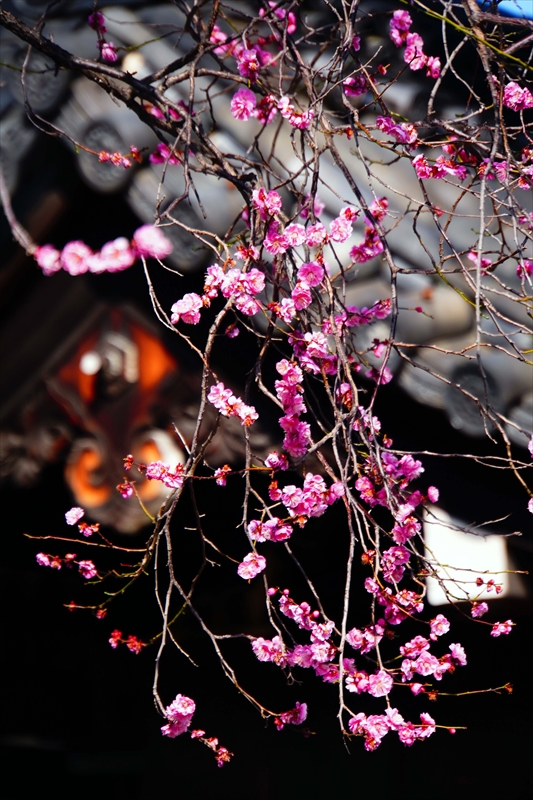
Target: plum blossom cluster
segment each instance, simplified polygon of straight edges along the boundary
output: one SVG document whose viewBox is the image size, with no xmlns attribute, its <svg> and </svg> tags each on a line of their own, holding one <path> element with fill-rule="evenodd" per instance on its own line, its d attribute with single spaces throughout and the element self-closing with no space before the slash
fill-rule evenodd
<svg viewBox="0 0 533 800">
<path fill-rule="evenodd" d="M 256 95 L 250 89 L 244 88 L 240 88 L 234 95 L 230 104 L 230 109 L 233 116 L 237 119 L 245 122 L 254 116 L 261 123 L 268 124 L 273 121 L 277 114 L 278 108 L 278 103 L 276 99 L 273 95 L 268 95 L 260 99 L 258 104 Z"/>
<path fill-rule="evenodd" d="M 292 649 L 287 648 L 279 635 L 270 640 L 260 637 L 253 639 L 251 643 L 253 652 L 259 661 L 273 663 L 282 668 L 296 666 L 311 668 L 327 682 L 338 680 L 338 670 L 335 665 L 329 665 L 338 649 L 329 641 L 335 624 L 330 621 L 318 622 L 320 615 L 318 611 L 313 611 L 308 603 L 304 602 L 297 604 L 290 596 L 289 590 L 285 589 L 279 596 L 279 610 L 284 616 L 295 621 L 299 628 L 309 632 L 311 641 L 310 645 L 297 645 Z M 276 593 L 277 589 L 270 589 L 269 594 L 272 598 Z M 332 677 L 331 666 L 335 667 L 335 677 Z"/>
<path fill-rule="evenodd" d="M 520 87 L 520 85 L 514 82 L 510 82 L 504 87 L 502 100 L 504 105 L 514 111 L 521 111 L 533 108 L 533 96 L 530 90 L 526 87 Z"/>
<path fill-rule="evenodd" d="M 393 119 L 389 117 L 378 116 L 376 119 L 376 125 L 379 130 L 392 137 L 399 143 L 408 145 L 412 148 L 416 146 L 417 142 L 417 131 L 414 125 L 403 123 L 395 123 Z"/>
<path fill-rule="evenodd" d="M 41 552 L 36 555 L 36 560 L 39 565 L 53 568 L 59 570 L 64 566 L 70 569 L 73 564 L 77 565 L 79 572 L 84 579 L 89 580 L 99 576 L 94 563 L 90 560 L 82 560 L 76 561 L 76 553 L 68 553 L 64 556 L 46 554 Z"/>
<path fill-rule="evenodd" d="M 182 734 L 188 731 L 193 717 L 196 710 L 196 704 L 194 700 L 182 694 L 178 694 L 170 705 L 165 708 L 164 713 L 167 722 L 161 729 L 162 735 L 173 739 Z M 191 738 L 201 742 L 214 752 L 218 768 L 222 766 L 230 761 L 233 755 L 227 748 L 220 746 L 217 737 L 205 737 L 205 731 L 200 729 L 195 729 L 190 733 Z"/>
<path fill-rule="evenodd" d="M 182 487 L 184 480 L 184 475 L 183 464 L 178 464 L 173 470 L 169 465 L 159 461 L 148 463 L 145 469 L 146 478 L 150 480 L 158 480 L 171 489 L 176 489 Z"/>
<path fill-rule="evenodd" d="M 364 263 L 379 255 L 385 249 L 375 223 L 380 223 L 384 218 L 386 214 L 388 206 L 388 202 L 386 198 L 382 197 L 374 201 L 369 207 L 369 211 L 372 217 L 365 220 L 365 237 L 362 243 L 353 247 L 350 251 L 350 258 L 356 263 Z"/>
<path fill-rule="evenodd" d="M 476 602 L 472 605 L 471 614 L 473 618 L 479 618 L 483 616 L 488 610 L 488 605 L 485 601 L 480 603 Z"/>
<path fill-rule="evenodd" d="M 305 244 L 309 247 L 320 248 L 315 261 L 302 265 L 299 270 L 296 291 L 303 295 L 301 300 L 293 291 L 292 300 L 297 311 L 306 308 L 311 302 L 309 289 L 320 285 L 324 276 L 324 267 L 321 254 L 324 245 L 330 242 L 346 242 L 353 232 L 353 223 L 360 212 L 352 206 L 347 206 L 341 209 L 338 216 L 330 222 L 329 233 L 320 221 L 305 227 L 298 223 L 292 223 L 282 229 L 280 220 L 276 217 L 282 209 L 282 199 L 278 192 L 271 190 L 267 192 L 263 187 L 254 191 L 252 197 L 253 208 L 258 212 L 259 219 L 267 223 L 262 243 L 265 249 L 272 255 L 282 255 L 291 249 Z M 308 215 L 306 203 L 304 207 L 306 219 Z M 289 320 L 295 315 L 293 310 Z"/>
<path fill-rule="evenodd" d="M 436 79 L 440 76 L 441 70 L 441 65 L 439 57 L 427 56 L 424 52 L 424 41 L 420 35 L 410 31 L 412 24 L 412 19 L 409 13 L 404 10 L 396 10 L 393 14 L 390 24 L 390 38 L 397 47 L 405 46 L 404 56 L 404 60 L 411 70 L 416 71 L 426 68 L 426 76 Z"/>
<path fill-rule="evenodd" d="M 327 508 L 345 494 L 344 484 L 340 481 L 336 481 L 328 488 L 322 476 L 308 472 L 304 479 L 304 483 L 302 488 L 293 485 L 289 485 L 275 492 L 270 490 L 271 499 L 275 499 L 279 491 L 279 498 L 284 505 L 290 517 L 294 518 L 302 528 L 309 518 L 322 516 L 326 512 Z"/>
<path fill-rule="evenodd" d="M 108 641 L 112 649 L 117 649 L 119 645 L 124 644 L 129 651 L 137 655 L 141 653 L 142 650 L 147 644 L 134 635 L 131 635 L 124 637 L 121 631 L 115 628 L 112 632 Z"/>
<path fill-rule="evenodd" d="M 311 432 L 309 424 L 300 420 L 300 416 L 308 411 L 303 400 L 303 373 L 299 366 L 283 358 L 276 366 L 277 371 L 283 377 L 275 382 L 276 393 L 283 407 L 284 416 L 280 418 L 279 423 L 285 433 L 283 447 L 292 457 L 297 458 L 305 454 L 309 444 Z"/>
<path fill-rule="evenodd" d="M 480 575 L 476 579 L 476 584 L 480 589 L 480 591 L 485 591 L 490 594 L 494 590 L 498 594 L 502 593 L 503 588 L 502 584 L 497 584 L 493 578 L 488 579 L 485 581 Z"/>
<path fill-rule="evenodd" d="M 446 672 L 453 672 L 457 666 L 466 666 L 467 660 L 464 649 L 459 643 L 449 644 L 449 652 L 438 658 L 429 651 L 430 643 L 426 637 L 416 636 L 399 649 L 404 658 L 401 665 L 402 682 L 411 681 L 415 673 L 425 677 L 433 676 L 436 680 L 440 681 Z"/>
<path fill-rule="evenodd" d="M 444 155 L 438 156 L 434 163 L 429 162 L 423 154 L 419 154 L 413 160 L 413 164 L 416 173 L 419 178 L 424 179 L 434 178 L 435 179 L 442 179 L 450 176 L 455 176 L 462 180 L 466 178 L 468 173 L 467 169 L 464 165 L 456 163 L 450 159 L 446 159 Z"/>
<path fill-rule="evenodd" d="M 301 703 L 297 701 L 295 707 L 288 711 L 282 713 L 274 718 L 274 723 L 278 731 L 281 731 L 287 724 L 296 725 L 301 725 L 307 718 L 307 703 Z"/>
<path fill-rule="evenodd" d="M 253 424 L 257 420 L 259 415 L 253 406 L 245 404 L 242 400 L 234 395 L 231 390 L 226 388 L 222 382 L 219 382 L 211 387 L 207 398 L 223 416 L 238 418 L 243 426 L 247 427 Z"/>
<path fill-rule="evenodd" d="M 310 109 L 303 111 L 297 109 L 288 96 L 284 95 L 280 99 L 277 106 L 281 116 L 285 119 L 295 128 L 302 130 L 307 130 L 310 126 L 314 118 L 314 111 Z"/>
<path fill-rule="evenodd" d="M 329 506 L 345 494 L 342 482 L 335 482 L 328 489 L 323 477 L 307 472 L 302 489 L 292 484 L 280 489 L 276 480 L 270 484 L 269 491 L 270 499 L 275 503 L 282 502 L 288 514 L 288 518 L 281 519 L 271 515 L 267 521 L 251 520 L 247 527 L 248 538 L 253 542 L 280 542 L 289 539 L 293 532 L 292 522 L 304 527 L 309 518 L 323 515 Z M 266 568 L 266 559 L 254 551 L 247 555 L 239 565 L 237 571 L 240 577 L 250 580 Z M 277 454 L 270 454 L 267 467 L 280 462 Z"/>
<path fill-rule="evenodd" d="M 132 165 L 132 159 L 138 163 L 142 163 L 142 156 L 140 150 L 135 146 L 131 144 L 130 152 L 125 155 L 117 151 L 112 153 L 104 150 L 101 150 L 98 154 L 98 159 L 100 163 L 109 163 L 115 166 L 129 169 Z"/>
<path fill-rule="evenodd" d="M 468 167 L 474 168 L 478 177 L 490 180 L 498 179 L 501 184 L 517 186 L 522 189 L 527 190 L 532 187 L 533 165 L 529 163 L 532 158 L 531 148 L 523 148 L 521 159 L 524 166 L 511 166 L 509 162 L 499 159 L 479 158 L 473 153 L 468 151 L 462 146 L 456 143 L 458 137 L 452 136 L 447 144 L 441 145 L 443 153 L 434 160 L 430 160 L 426 155 L 420 153 L 414 157 L 412 163 L 418 178 L 423 179 L 448 179 L 452 176 L 463 182 L 469 175 Z M 393 136 L 398 142 L 408 138 L 407 133 L 402 133 L 395 124 L 391 121 L 377 123 L 378 127 Z M 413 126 L 403 124 L 404 128 L 412 130 Z M 526 224 L 525 218 L 521 224 Z M 417 146 L 413 139 L 413 146 Z"/>
<path fill-rule="evenodd" d="M 372 508 L 379 505 L 389 508 L 395 520 L 395 524 L 391 532 L 391 536 L 395 543 L 400 547 L 421 531 L 421 525 L 414 515 L 416 508 L 428 500 L 433 503 L 437 502 L 440 493 L 436 487 L 430 486 L 425 496 L 420 490 L 410 491 L 409 484 L 423 473 L 424 469 L 421 463 L 408 454 L 399 458 L 385 449 L 378 460 L 371 456 L 367 457 L 363 469 L 364 474 L 357 478 L 355 486 L 360 493 L 361 499 Z M 392 549 L 390 558 L 385 562 L 388 577 L 398 574 L 405 563 L 402 550 Z"/>
<path fill-rule="evenodd" d="M 293 530 L 292 523 L 297 523 L 300 527 L 304 527 L 309 518 L 322 516 L 330 505 L 344 495 L 344 485 L 340 482 L 335 482 L 328 488 L 322 477 L 309 472 L 305 477 L 303 487 L 289 485 L 281 489 L 276 480 L 271 483 L 269 489 L 270 498 L 274 503 L 282 502 L 288 514 L 288 518 L 271 517 L 266 521 L 252 520 L 247 527 L 247 532 L 250 539 L 257 542 L 272 541 L 284 541 L 292 536 Z"/>
<path fill-rule="evenodd" d="M 265 289 L 265 275 L 258 269 L 254 267 L 246 271 L 236 268 L 225 271 L 217 266 L 211 266 L 207 271 L 204 292 L 210 300 L 216 297 L 218 291 L 226 298 L 233 298 L 237 309 L 248 316 L 252 316 L 260 311 L 260 305 L 255 297 Z M 246 257 L 257 258 L 257 254 L 254 248 L 247 248 Z M 242 257 L 242 252 L 237 254 L 237 258 Z"/>
<path fill-rule="evenodd" d="M 247 316 L 254 316 L 262 309 L 257 297 L 265 289 L 265 274 L 258 269 L 253 267 L 247 271 L 232 267 L 225 269 L 217 265 L 213 265 L 207 268 L 205 280 L 203 297 L 193 292 L 186 294 L 171 307 L 171 322 L 176 325 L 180 320 L 188 324 L 199 324 L 202 309 L 210 306 L 212 300 L 218 296 L 219 292 L 225 299 L 232 299 L 236 309 Z M 257 258 L 258 254 L 254 248 L 241 248 L 236 254 L 239 259 L 248 258 Z"/>
<path fill-rule="evenodd" d="M 88 16 L 88 23 L 91 28 L 96 31 L 98 39 L 97 42 L 100 53 L 103 60 L 112 63 L 117 61 L 118 55 L 114 43 L 106 40 L 104 35 L 107 31 L 104 15 L 100 12 L 96 11 Z"/>
<path fill-rule="evenodd" d="M 175 738 L 187 731 L 190 726 L 196 707 L 194 700 L 183 695 L 178 694 L 172 703 L 166 707 L 164 714 L 168 721 L 166 725 L 161 728 L 162 734 L 170 738 Z"/>
<path fill-rule="evenodd" d="M 172 244 L 159 228 L 151 225 L 144 225 L 135 231 L 131 242 L 124 237 L 120 237 L 103 245 L 100 251 L 95 252 L 83 242 L 78 240 L 68 242 L 61 251 L 49 244 L 37 247 L 34 252 L 34 257 L 45 276 L 51 276 L 62 269 L 74 276 L 87 273 L 120 272 L 132 266 L 138 258 L 146 257 L 160 259 L 166 258 L 173 250 Z"/>
<path fill-rule="evenodd" d="M 330 620 L 319 621 L 321 615 L 306 602 L 296 603 L 286 588 L 279 597 L 279 611 L 286 617 L 294 621 L 300 629 L 309 632 L 311 643 L 287 648 L 279 634 L 270 640 L 260 637 L 252 639 L 252 649 L 259 661 L 273 663 L 282 668 L 302 667 L 314 669 L 317 676 L 327 683 L 337 683 L 343 676 L 347 691 L 355 695 L 366 693 L 375 698 L 389 696 L 394 684 L 394 672 L 380 667 L 373 674 L 357 667 L 353 658 L 342 658 L 342 669 L 339 660 L 340 649 L 331 641 L 336 632 L 334 622 Z M 440 680 L 446 672 L 453 672 L 455 668 L 467 664 L 463 647 L 457 643 L 449 645 L 449 652 L 438 658 L 429 652 L 431 642 L 449 631 L 449 622 L 442 614 L 430 621 L 430 639 L 419 635 L 399 648 L 403 660 L 399 672 L 402 682 L 412 680 L 414 673 Z M 409 747 L 418 738 L 425 738 L 435 731 L 435 722 L 426 715 L 420 716 L 424 725 L 418 727 L 404 720 L 395 709 L 388 709 L 384 715 L 372 715 L 368 718 L 362 713 L 353 716 L 348 723 L 351 733 L 365 736 L 365 749 L 375 750 L 388 730 L 397 730 L 401 742 Z M 399 616 L 395 613 L 387 619 L 381 619 L 375 624 L 362 629 L 353 628 L 346 635 L 346 642 L 354 649 L 364 655 L 375 649 L 387 633 L 387 624 L 398 624 L 406 618 L 406 613 Z M 394 607 L 398 597 L 409 614 L 422 610 L 423 604 L 404 589 L 394 600 L 389 595 L 387 602 L 389 608 Z M 423 684 L 411 683 L 414 695 L 424 691 Z M 278 589 L 269 589 L 269 596 L 273 597 Z"/>
<path fill-rule="evenodd" d="M 416 740 L 426 739 L 436 731 L 436 723 L 428 713 L 420 713 L 420 724 L 415 725 L 411 722 L 406 722 L 397 709 L 391 707 L 386 709 L 385 713 L 380 715 L 367 715 L 361 712 L 350 718 L 348 725 L 351 735 L 364 737 L 364 746 L 367 751 L 374 751 L 381 743 L 385 735 L 391 731 L 395 731 L 398 735 L 400 741 L 407 746 L 412 746 Z"/>
<path fill-rule="evenodd" d="M 271 94 L 259 98 L 259 103 L 255 93 L 249 88 L 242 87 L 233 95 L 230 106 L 232 115 L 237 119 L 246 121 L 253 117 L 263 124 L 271 124 L 278 111 L 294 128 L 305 130 L 309 128 L 314 118 L 313 109 L 299 110 L 287 95 L 282 95 L 278 98 Z M 279 33 L 275 31 L 268 37 L 261 36 L 256 43 L 249 38 L 230 41 L 216 24 L 211 34 L 211 43 L 218 45 L 213 49 L 217 55 L 225 58 L 231 56 L 235 58 L 238 72 L 252 86 L 257 82 L 261 72 L 265 72 L 271 64 L 275 64 L 276 60 L 270 52 L 265 49 L 265 45 L 274 44 L 280 46 L 281 40 Z M 289 35 L 296 31 L 296 19 L 294 13 L 281 8 L 274 3 L 270 3 L 274 18 L 282 22 Z M 266 19 L 267 14 L 262 8 L 259 15 Z"/>
<path fill-rule="evenodd" d="M 494 623 L 492 627 L 490 635 L 496 638 L 502 635 L 506 635 L 510 633 L 515 623 L 511 620 L 506 620 L 508 621 L 502 622 Z"/>
<path fill-rule="evenodd" d="M 100 524 L 98 523 L 89 524 L 85 522 L 79 522 L 85 514 L 85 510 L 80 507 L 74 507 L 65 513 L 65 518 L 68 525 L 73 526 L 78 523 L 78 530 L 84 537 L 89 538 L 94 534 L 99 532 L 100 528 Z"/>
<path fill-rule="evenodd" d="M 361 308 L 354 306 L 346 306 L 340 314 L 334 316 L 334 320 L 337 331 L 341 334 L 346 328 L 357 327 L 371 324 L 377 320 L 381 320 L 386 319 L 390 314 L 392 309 L 391 298 L 383 300 L 376 300 L 374 304 L 369 308 L 365 306 Z M 329 318 L 322 321 L 322 331 L 328 335 L 333 333 L 333 327 Z"/>
</svg>

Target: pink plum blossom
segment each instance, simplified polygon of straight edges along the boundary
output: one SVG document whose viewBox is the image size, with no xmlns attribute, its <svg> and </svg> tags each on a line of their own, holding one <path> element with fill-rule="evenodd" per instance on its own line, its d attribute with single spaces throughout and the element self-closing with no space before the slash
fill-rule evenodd
<svg viewBox="0 0 533 800">
<path fill-rule="evenodd" d="M 409 66 L 411 70 L 416 71 L 423 68 L 427 62 L 427 56 L 424 54 L 423 49 L 424 44 L 421 36 L 416 33 L 408 33 L 406 39 L 406 48 L 404 52 L 404 60 Z"/>
<path fill-rule="evenodd" d="M 296 310 L 302 310 L 309 307 L 312 302 L 312 296 L 308 286 L 304 283 L 298 282 L 292 291 L 291 296 Z"/>
<path fill-rule="evenodd" d="M 87 20 L 89 27 L 96 31 L 100 34 L 104 34 L 107 30 L 104 17 L 101 12 L 90 13 Z"/>
<path fill-rule="evenodd" d="M 170 488 L 175 489 L 180 488 L 183 484 L 184 480 L 183 471 L 183 466 L 179 463 L 173 471 L 169 466 L 160 461 L 148 463 L 145 474 L 148 480 L 160 480 L 162 483 Z"/>
<path fill-rule="evenodd" d="M 233 44 L 223 44 L 227 41 L 227 37 L 219 27 L 217 24 L 214 24 L 212 30 L 210 37 L 210 43 L 220 43 L 220 46 L 214 48 L 213 52 L 217 55 L 222 57 L 226 55 L 232 48 Z"/>
<path fill-rule="evenodd" d="M 267 251 L 273 255 L 281 254 L 287 251 L 291 245 L 288 240 L 284 235 L 285 234 L 279 232 L 279 225 L 277 221 L 272 221 L 269 226 L 265 237 L 263 241 L 263 245 Z"/>
<path fill-rule="evenodd" d="M 67 524 L 72 526 L 78 523 L 80 519 L 84 516 L 85 512 L 84 508 L 78 507 L 74 507 L 65 513 L 65 517 Z"/>
<path fill-rule="evenodd" d="M 296 707 L 290 711 L 284 712 L 274 719 L 274 723 L 277 729 L 281 731 L 286 724 L 299 725 L 307 719 L 307 704 L 296 702 Z"/>
<path fill-rule="evenodd" d="M 479 603 L 477 602 L 473 604 L 471 611 L 471 616 L 474 618 L 479 618 L 485 614 L 488 610 L 488 603 L 484 602 Z"/>
<path fill-rule="evenodd" d="M 507 107 L 515 111 L 522 111 L 533 107 L 533 96 L 529 89 L 520 87 L 517 83 L 511 82 L 505 86 L 503 93 L 503 104 Z"/>
<path fill-rule="evenodd" d="M 227 482 L 227 475 L 231 472 L 231 468 L 227 464 L 222 467 L 215 470 L 215 482 L 220 486 L 226 486 Z"/>
<path fill-rule="evenodd" d="M 517 265 L 516 273 L 519 278 L 524 279 L 533 275 L 533 262 L 525 258 L 522 263 Z"/>
<path fill-rule="evenodd" d="M 93 578 L 97 575 L 97 571 L 95 566 L 93 562 L 89 560 L 83 560 L 78 563 L 78 568 L 82 577 L 88 580 Z"/>
<path fill-rule="evenodd" d="M 254 111 L 255 118 L 262 124 L 270 124 L 276 116 L 278 112 L 276 98 L 272 95 L 268 95 L 261 98 L 260 99 Z"/>
<path fill-rule="evenodd" d="M 493 264 L 490 258 L 480 257 L 479 259 L 480 267 L 483 272 Z M 467 254 L 467 258 L 472 262 L 477 265 L 478 261 L 478 256 L 477 252 L 471 251 Z"/>
<path fill-rule="evenodd" d="M 36 248 L 34 252 L 34 256 L 38 264 L 41 268 L 45 276 L 49 276 L 62 269 L 62 264 L 60 259 L 61 253 L 51 245 L 47 244 Z"/>
<path fill-rule="evenodd" d="M 266 568 L 266 559 L 255 552 L 248 553 L 239 565 L 237 569 L 238 575 L 245 580 L 249 580 L 255 577 Z"/>
<path fill-rule="evenodd" d="M 324 269 L 318 262 L 306 262 L 299 267 L 298 272 L 298 280 L 309 287 L 314 287 L 319 285 L 322 281 L 324 277 Z"/>
<path fill-rule="evenodd" d="M 114 43 L 110 41 L 110 42 L 103 41 L 100 44 L 101 55 L 104 60 L 111 63 L 118 61 L 118 55 Z"/>
<path fill-rule="evenodd" d="M 396 546 L 390 548 L 383 553 L 382 558 L 382 567 L 384 579 L 389 582 L 399 582 L 403 576 L 405 570 L 405 566 L 409 561 L 410 555 L 408 550 L 402 546 Z"/>
<path fill-rule="evenodd" d="M 436 723 L 430 715 L 426 713 L 421 713 L 420 717 L 422 724 L 421 728 L 422 728 L 421 732 L 417 733 L 419 738 L 426 738 L 430 736 L 435 732 L 436 728 Z"/>
<path fill-rule="evenodd" d="M 265 460 L 265 465 L 271 469 L 287 470 L 289 465 L 286 456 L 282 454 L 278 454 L 277 451 L 271 451 Z"/>
<path fill-rule="evenodd" d="M 278 314 L 288 326 L 296 315 L 296 309 L 294 301 L 292 298 L 283 298 L 279 306 Z"/>
<path fill-rule="evenodd" d="M 393 14 L 390 24 L 390 37 L 396 46 L 399 47 L 404 44 L 408 33 L 412 24 L 412 20 L 408 12 L 403 10 L 396 10 Z"/>
<path fill-rule="evenodd" d="M 252 91 L 246 88 L 240 88 L 234 95 L 231 101 L 231 112 L 234 117 L 239 120 L 246 121 L 251 117 L 256 105 L 256 96 Z"/>
<path fill-rule="evenodd" d="M 508 620 L 504 622 L 499 622 L 494 624 L 491 630 L 491 636 L 496 638 L 502 635 L 506 635 L 510 633 L 514 624 L 512 620 Z"/>
<path fill-rule="evenodd" d="M 266 220 L 271 216 L 275 215 L 282 209 L 282 201 L 281 197 L 277 191 L 271 190 L 267 192 L 264 188 L 261 188 L 252 192 L 252 202 L 255 208 L 260 211 L 261 218 Z"/>
<path fill-rule="evenodd" d="M 295 14 L 291 11 L 288 12 L 283 8 L 274 0 L 269 0 L 268 5 L 274 11 L 274 15 L 280 20 L 286 20 L 286 28 L 287 34 L 291 35 L 295 32 L 297 27 Z M 261 17 L 265 16 L 265 10 L 261 8 L 259 11 L 259 16 Z"/>
<path fill-rule="evenodd" d="M 70 275 L 74 276 L 82 274 L 88 271 L 88 259 L 92 254 L 92 250 L 81 241 L 77 240 L 66 244 L 61 253 L 61 265 Z"/>
<path fill-rule="evenodd" d="M 428 498 L 430 502 L 435 503 L 438 501 L 439 497 L 439 492 L 438 488 L 434 486 L 430 486 L 428 489 Z"/>
<path fill-rule="evenodd" d="M 428 57 L 425 65 L 426 69 L 426 76 L 436 79 L 440 77 L 441 71 L 441 63 L 439 58 L 431 56 Z"/>
<path fill-rule="evenodd" d="M 352 220 L 341 215 L 340 215 L 330 223 L 330 227 L 329 236 L 331 240 L 341 243 L 349 239 L 353 231 Z"/>
<path fill-rule="evenodd" d="M 405 656 L 411 659 L 417 658 L 420 654 L 429 649 L 430 643 L 425 637 L 419 635 L 400 647 L 400 653 Z"/>
<path fill-rule="evenodd" d="M 377 673 L 369 676 L 369 684 L 368 693 L 375 697 L 381 697 L 390 693 L 393 685 L 393 680 L 389 673 L 383 670 L 379 670 Z"/>
<path fill-rule="evenodd" d="M 316 223 L 310 226 L 306 230 L 306 242 L 311 247 L 318 247 L 327 241 L 328 235 L 326 229 L 322 223 Z"/>
<path fill-rule="evenodd" d="M 200 320 L 200 312 L 203 307 L 202 297 L 195 293 L 186 293 L 184 297 L 175 303 L 171 309 L 172 314 L 171 319 L 172 324 L 177 324 L 181 318 L 185 323 L 197 325 Z"/>
<path fill-rule="evenodd" d="M 97 271 L 118 272 L 126 269 L 133 265 L 136 259 L 136 256 L 128 240 L 124 237 L 120 237 L 112 241 L 104 244 L 100 252 L 101 262 L 103 270 L 94 270 L 89 266 L 89 271 Z"/>
<path fill-rule="evenodd" d="M 412 124 L 396 123 L 389 117 L 378 116 L 376 119 L 376 125 L 380 130 L 394 138 L 397 142 L 414 146 L 417 141 L 417 130 Z"/>
<path fill-rule="evenodd" d="M 355 76 L 351 76 L 345 79 L 342 84 L 344 92 L 347 97 L 356 97 L 366 93 L 369 88 L 367 80 L 364 75 L 357 75 Z"/>
<path fill-rule="evenodd" d="M 157 146 L 156 151 L 149 156 L 149 161 L 154 164 L 167 163 L 171 165 L 177 165 L 181 163 L 180 159 L 170 148 L 166 143 L 159 143 Z"/>
<path fill-rule="evenodd" d="M 450 624 L 444 615 L 440 614 L 430 621 L 430 626 L 431 630 L 430 639 L 435 640 L 440 636 L 448 632 L 450 628 Z"/>
<path fill-rule="evenodd" d="M 283 667 L 287 664 L 287 656 L 283 642 L 279 636 L 275 636 L 272 640 L 267 640 L 261 637 L 256 638 L 252 642 L 252 648 L 258 660 L 265 662 L 273 662 Z"/>
<path fill-rule="evenodd" d="M 304 131 L 309 128 L 314 118 L 314 111 L 311 109 L 301 112 L 296 110 L 294 106 L 290 103 L 290 99 L 286 96 L 282 96 L 278 102 L 278 109 L 282 117 L 286 118 L 292 126 Z"/>
<path fill-rule="evenodd" d="M 467 662 L 466 654 L 462 645 L 457 643 L 452 643 L 449 647 L 452 658 L 455 663 L 461 666 L 466 666 Z"/>
<path fill-rule="evenodd" d="M 421 153 L 414 158 L 412 162 L 416 172 L 417 176 L 422 179 L 425 179 L 433 177 L 433 170 L 431 166 L 425 157 Z"/>
<path fill-rule="evenodd" d="M 248 79 L 251 83 L 255 83 L 261 66 L 259 55 L 260 48 L 258 47 L 247 49 L 243 49 L 240 53 L 236 54 L 237 62 L 237 67 L 239 74 Z"/>
<path fill-rule="evenodd" d="M 135 251 L 138 255 L 158 259 L 162 259 L 168 256 L 172 252 L 173 248 L 172 244 L 159 228 L 152 225 L 146 224 L 135 231 L 133 239 L 133 243 Z"/>
<path fill-rule="evenodd" d="M 162 735 L 174 738 L 187 731 L 189 727 L 196 708 L 195 702 L 191 698 L 178 694 L 175 699 L 165 710 L 165 716 L 168 721 L 166 725 L 161 728 Z"/>
<path fill-rule="evenodd" d="M 284 232 L 284 236 L 286 240 L 291 247 L 296 247 L 304 243 L 306 239 L 306 233 L 305 229 L 301 224 L 293 223 L 285 228 Z"/>
</svg>

